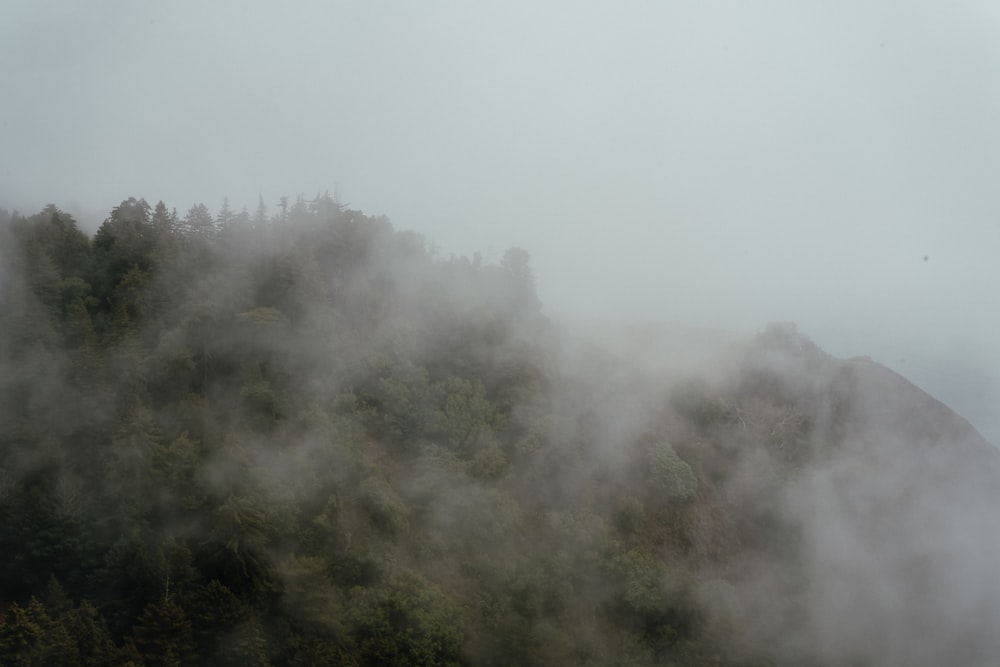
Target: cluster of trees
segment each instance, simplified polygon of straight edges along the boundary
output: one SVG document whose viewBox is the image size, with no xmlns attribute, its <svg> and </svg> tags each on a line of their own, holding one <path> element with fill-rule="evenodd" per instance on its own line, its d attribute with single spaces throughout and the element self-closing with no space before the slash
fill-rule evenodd
<svg viewBox="0 0 1000 667">
<path fill-rule="evenodd" d="M 283 204 L 275 215 L 192 207 L 185 217 L 132 198 L 117 205 L 91 239 L 53 205 L 28 218 L 4 213 L 0 222 L 0 607 L 0 663 L 14 665 L 529 665 L 754 664 L 745 647 L 729 643 L 749 554 L 795 569 L 795 536 L 774 509 L 775 485 L 736 490 L 727 482 L 746 468 L 736 463 L 764 452 L 772 480 L 791 476 L 818 447 L 799 392 L 785 396 L 750 371 L 729 395 L 692 382 L 673 394 L 652 392 L 591 349 L 586 370 L 563 363 L 564 342 L 541 314 L 526 251 L 512 248 L 497 266 L 463 258 L 436 259 L 419 236 L 320 196 Z"/>
</svg>

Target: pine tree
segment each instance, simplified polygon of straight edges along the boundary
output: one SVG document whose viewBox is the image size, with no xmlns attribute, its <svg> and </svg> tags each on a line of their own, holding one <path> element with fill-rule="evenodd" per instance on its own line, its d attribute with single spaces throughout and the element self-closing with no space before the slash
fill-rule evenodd
<svg viewBox="0 0 1000 667">
<path fill-rule="evenodd" d="M 165 597 L 146 606 L 133 629 L 133 637 L 135 645 L 147 667 L 184 667 L 197 664 L 197 657 L 193 640 L 191 623 L 182 608 Z"/>
<path fill-rule="evenodd" d="M 203 238 L 213 238 L 217 230 L 215 221 L 206 206 L 202 203 L 198 203 L 191 207 L 184 219 L 183 223 L 183 227 L 186 233 Z"/>
</svg>

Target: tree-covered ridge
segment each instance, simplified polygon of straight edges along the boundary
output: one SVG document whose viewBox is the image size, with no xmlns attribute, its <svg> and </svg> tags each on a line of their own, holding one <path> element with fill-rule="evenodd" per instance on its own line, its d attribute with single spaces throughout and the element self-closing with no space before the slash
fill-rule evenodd
<svg viewBox="0 0 1000 667">
<path fill-rule="evenodd" d="M 723 383 L 664 381 L 565 338 L 542 315 L 526 251 L 511 248 L 499 264 L 432 256 L 419 236 L 320 196 L 250 213 L 193 206 L 185 216 L 132 198 L 115 207 L 92 239 L 55 206 L 27 218 L 5 214 L 0 222 L 0 421 L 0 653 L 4 665 L 269 665 L 797 664 L 837 662 L 816 647 L 802 618 L 816 586 L 809 528 L 783 504 L 825 462 L 871 435 L 871 418 L 856 406 L 858 368 L 828 357 L 789 328 L 776 328 L 756 339 Z M 776 642 L 771 634 L 781 624 L 801 634 L 800 642 Z M 956 435 L 945 414 L 933 442 Z M 764 604 L 761 590 L 784 601 L 777 611 Z M 974 465 L 991 459 L 972 445 Z"/>
</svg>

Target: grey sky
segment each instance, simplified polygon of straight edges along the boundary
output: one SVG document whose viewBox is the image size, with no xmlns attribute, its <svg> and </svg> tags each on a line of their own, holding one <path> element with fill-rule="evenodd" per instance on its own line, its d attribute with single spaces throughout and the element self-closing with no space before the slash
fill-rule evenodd
<svg viewBox="0 0 1000 667">
<path fill-rule="evenodd" d="M 116 203 L 129 196 L 165 201 L 182 213 L 198 201 L 216 211 L 227 194 L 233 207 L 255 206 L 259 192 L 273 209 L 279 197 L 335 188 L 353 207 L 388 215 L 398 227 L 418 230 L 446 254 L 479 251 L 496 260 L 506 247 L 520 245 L 531 251 L 546 312 L 586 318 L 673 320 L 739 331 L 755 331 L 771 320 L 790 320 L 834 355 L 866 354 L 893 367 L 955 406 L 996 442 L 1000 437 L 1000 418 L 992 417 L 1000 392 L 1000 321 L 994 293 L 1000 280 L 1000 6 L 991 2 L 502 2 L 179 2 L 6 0 L 0 11 L 0 206 L 30 214 L 52 201 L 93 229 Z"/>
</svg>

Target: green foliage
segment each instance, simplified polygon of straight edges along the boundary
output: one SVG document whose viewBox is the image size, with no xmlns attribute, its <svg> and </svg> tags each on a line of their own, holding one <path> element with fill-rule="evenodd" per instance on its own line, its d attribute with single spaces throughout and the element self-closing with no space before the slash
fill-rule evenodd
<svg viewBox="0 0 1000 667">
<path fill-rule="evenodd" d="M 113 641 L 105 620 L 94 606 L 83 600 L 78 608 L 67 613 L 63 621 L 71 637 L 76 644 L 81 658 L 81 663 L 86 666 L 101 667 L 124 664 L 123 654 Z"/>
<path fill-rule="evenodd" d="M 479 382 L 471 382 L 457 378 L 451 378 L 440 386 L 439 390 L 444 396 L 441 427 L 451 448 L 466 450 L 483 441 L 495 430 L 501 428 L 503 421 L 495 405 L 487 398 L 484 386 Z"/>
<path fill-rule="evenodd" d="M 566 364 L 565 344 L 541 314 L 528 252 L 510 248 L 498 265 L 462 258 L 436 260 L 422 239 L 323 196 L 285 200 L 272 217 L 262 202 L 253 216 L 194 205 L 181 219 L 164 204 L 129 198 L 113 209 L 91 241 L 55 206 L 29 218 L 0 216 L 0 547 L 0 665 L 495 665 L 724 664 L 709 644 L 735 617 L 697 582 L 740 567 L 724 560 L 754 540 L 795 545 L 766 503 L 743 508 L 718 488 L 733 471 L 732 452 L 765 450 L 781 474 L 766 478 L 776 485 L 809 463 L 812 424 L 801 399 L 764 391 L 774 379 L 752 364 L 735 392 L 690 382 L 664 404 L 638 394 L 614 360 L 594 359 L 597 379 Z M 774 334 L 759 345 L 764 354 L 785 346 L 815 356 L 796 336 Z M 711 625 L 697 600 L 711 598 Z"/>
<path fill-rule="evenodd" d="M 6 658 L 8 664 L 20 666 L 26 666 L 34 664 L 41 665 L 42 656 L 44 649 L 44 628 L 35 614 L 13 602 L 7 612 L 4 621 L 0 628 L 0 651 Z"/>
<path fill-rule="evenodd" d="M 266 579 L 270 566 L 263 550 L 269 541 L 269 526 L 267 513 L 259 504 L 257 499 L 251 496 L 230 494 L 218 507 L 215 512 L 215 519 L 207 540 L 216 550 L 216 556 L 227 574 L 231 577 L 246 579 L 255 586 L 264 583 L 255 579 L 262 578 Z"/>
<path fill-rule="evenodd" d="M 154 465 L 162 459 L 162 434 L 158 425 L 145 407 L 137 403 L 122 419 L 116 431 L 108 452 L 107 471 L 110 479 L 117 480 L 121 486 L 113 491 L 120 495 L 122 511 L 131 516 L 135 516 L 147 510 L 152 499 L 148 492 L 153 481 Z"/>
<path fill-rule="evenodd" d="M 615 526 L 625 535 L 634 535 L 639 534 L 643 527 L 646 520 L 645 509 L 642 502 L 637 498 L 633 496 L 628 496 L 622 502 L 614 517 Z"/>
<path fill-rule="evenodd" d="M 692 499 L 698 490 L 698 481 L 689 465 L 679 457 L 673 447 L 668 442 L 657 442 L 651 447 L 649 457 L 650 472 L 653 486 L 653 492 L 672 502 L 684 502 Z"/>
<path fill-rule="evenodd" d="M 460 613 L 439 590 L 415 574 L 403 571 L 384 586 L 374 590 L 358 588 L 351 591 L 350 625 L 359 651 L 359 664 L 363 666 L 459 666 L 463 633 Z"/>
<path fill-rule="evenodd" d="M 62 624 L 52 619 L 42 603 L 37 598 L 32 598 L 25 608 L 14 603 L 7 612 L 7 617 L 0 626 L 0 655 L 7 657 L 6 664 L 24 667 L 63 664 L 73 664 L 79 661 L 79 653 L 73 640 Z"/>
<path fill-rule="evenodd" d="M 386 430 L 386 435 L 405 442 L 419 437 L 430 431 L 433 423 L 440 418 L 431 396 L 431 389 L 426 369 L 410 362 L 406 362 L 385 368 L 385 363 L 381 362 L 377 371 L 378 376 L 369 398 L 370 403 L 382 417 Z"/>
<path fill-rule="evenodd" d="M 408 524 L 408 510 L 405 504 L 384 480 L 374 475 L 361 481 L 357 491 L 356 500 L 376 530 L 388 536 L 397 536 L 405 530 Z"/>
<path fill-rule="evenodd" d="M 268 643 L 261 622 L 252 611 L 248 618 L 237 627 L 231 636 L 229 642 L 229 647 L 224 654 L 213 660 L 211 664 L 224 665 L 231 665 L 235 667 L 271 667 L 271 662 L 268 655 Z"/>
<path fill-rule="evenodd" d="M 473 476 L 483 481 L 496 481 L 505 475 L 509 468 L 507 459 L 502 449 L 495 443 L 484 447 L 477 452 L 472 461 L 470 470 Z"/>
<path fill-rule="evenodd" d="M 136 647 L 147 667 L 179 667 L 196 664 L 197 660 L 192 635 L 191 623 L 181 607 L 169 600 L 164 599 L 146 606 L 132 632 Z"/>
<path fill-rule="evenodd" d="M 610 578 L 619 584 L 608 608 L 616 624 L 635 634 L 639 640 L 658 660 L 688 649 L 685 643 L 698 636 L 699 628 L 704 623 L 703 615 L 685 574 L 667 570 L 664 563 L 645 550 L 633 549 L 616 554 L 609 562 Z"/>
<path fill-rule="evenodd" d="M 201 470 L 204 462 L 201 444 L 196 440 L 190 438 L 188 432 L 184 431 L 166 447 L 160 456 L 159 464 L 167 480 L 175 502 L 181 509 L 192 510 L 201 507 L 208 497 L 208 492 L 201 477 Z"/>
</svg>

